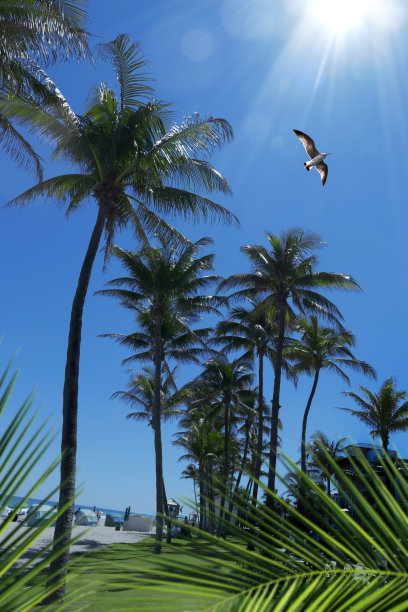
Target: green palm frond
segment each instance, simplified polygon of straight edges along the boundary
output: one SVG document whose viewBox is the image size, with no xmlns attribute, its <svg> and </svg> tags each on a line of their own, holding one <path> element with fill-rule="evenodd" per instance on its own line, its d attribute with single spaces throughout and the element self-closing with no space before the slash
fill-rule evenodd
<svg viewBox="0 0 408 612">
<path fill-rule="evenodd" d="M 120 92 L 121 112 L 138 109 L 143 103 L 153 95 L 154 89 L 148 83 L 152 81 L 151 75 L 142 71 L 148 64 L 147 60 L 140 54 L 140 45 L 132 42 L 128 35 L 120 34 L 117 38 L 112 41 L 99 45 L 99 54 L 104 59 L 110 58 L 120 87 Z"/>
<path fill-rule="evenodd" d="M 158 186 L 152 186 L 150 193 L 146 194 L 146 201 L 162 214 L 171 215 L 180 215 L 185 219 L 194 222 L 214 222 L 219 220 L 224 223 L 239 226 L 238 218 L 226 208 L 214 201 L 208 198 L 187 190 L 169 186 L 162 185 Z"/>
<path fill-rule="evenodd" d="M 38 425 L 39 410 L 34 410 L 36 394 L 32 392 L 18 409 L 14 409 L 11 415 L 7 414 L 7 405 L 18 378 L 18 370 L 10 377 L 11 361 L 0 378 L 0 416 L 2 423 L 0 438 L 0 512 L 9 505 L 15 496 L 25 492 L 21 501 L 4 520 L 0 520 L 0 610 L 18 612 L 29 611 L 56 587 L 46 587 L 47 576 L 44 572 L 52 557 L 50 546 L 46 546 L 29 556 L 29 561 L 25 558 L 28 550 L 66 507 L 58 512 L 53 510 L 46 513 L 40 524 L 27 525 L 34 512 L 29 513 L 21 522 L 13 522 L 14 518 L 30 497 L 34 496 L 37 490 L 58 467 L 59 461 L 55 461 L 46 468 L 40 477 L 33 480 L 31 474 L 36 470 L 51 442 L 51 431 L 46 420 Z M 57 494 L 58 489 L 53 489 L 40 505 L 44 505 Z M 78 594 L 73 591 L 69 594 L 67 603 L 74 601 Z M 8 423 L 3 422 L 9 417 Z"/>
<path fill-rule="evenodd" d="M 8 202 L 8 206 L 23 206 L 30 203 L 40 196 L 51 198 L 63 202 L 70 198 L 70 205 L 67 211 L 67 215 L 74 210 L 83 200 L 91 195 L 94 182 L 90 176 L 79 174 L 67 174 L 51 178 L 43 181 L 27 190 L 15 198 Z"/>
<path fill-rule="evenodd" d="M 277 611 L 286 612 L 340 612 L 404 611 L 408 592 L 408 479 L 385 457 L 378 457 L 378 462 L 388 474 L 399 499 L 390 491 L 370 464 L 362 458 L 359 464 L 359 487 L 333 462 L 332 468 L 339 483 L 339 489 L 351 498 L 355 519 L 346 513 L 291 461 L 283 457 L 284 464 L 314 496 L 314 506 L 307 505 L 307 512 L 302 514 L 275 493 L 269 492 L 277 503 L 280 511 L 259 506 L 255 513 L 257 528 L 251 532 L 243 529 L 249 522 L 248 505 L 244 499 L 236 503 L 243 516 L 238 526 L 224 521 L 227 539 L 217 538 L 193 528 L 193 536 L 201 536 L 200 549 L 197 553 L 191 545 L 190 561 L 183 563 L 174 561 L 173 555 L 166 556 L 166 548 L 154 571 L 147 576 L 140 573 L 135 579 L 135 607 L 147 605 L 152 609 L 172 609 L 170 595 L 176 594 L 187 602 L 186 609 L 255 612 Z M 370 493 L 370 500 L 358 488 L 363 488 Z M 246 549 L 249 541 L 255 550 Z"/>
<path fill-rule="evenodd" d="M 38 180 L 41 181 L 43 176 L 42 168 L 40 158 L 38 154 L 36 154 L 29 142 L 16 130 L 8 118 L 2 115 L 0 110 L 0 129 L 2 136 L 1 145 L 6 153 L 14 160 L 17 162 L 18 166 L 30 171 L 34 171 Z"/>
<path fill-rule="evenodd" d="M 209 155 L 218 148 L 225 142 L 229 142 L 233 139 L 233 134 L 231 126 L 225 119 L 211 117 L 209 118 L 202 117 L 199 113 L 194 113 L 193 117 L 188 115 L 180 125 L 173 125 L 165 136 L 156 143 L 150 154 L 153 157 L 157 157 L 159 153 L 163 158 L 176 159 L 180 157 L 191 156 L 195 157 L 198 152 L 201 155 Z"/>
<path fill-rule="evenodd" d="M 0 49 L 3 63 L 8 67 L 8 60 L 12 60 L 17 57 L 24 61 L 26 57 L 33 57 L 44 66 L 59 59 L 79 58 L 90 55 L 85 28 L 87 15 L 84 0 L 24 0 L 20 2 L 2 2 L 0 8 L 0 25 L 2 34 L 0 40 Z"/>
</svg>

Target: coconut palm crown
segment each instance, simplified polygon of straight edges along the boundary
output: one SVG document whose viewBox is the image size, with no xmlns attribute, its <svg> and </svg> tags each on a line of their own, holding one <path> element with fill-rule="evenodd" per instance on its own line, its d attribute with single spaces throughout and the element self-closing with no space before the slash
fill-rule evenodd
<svg viewBox="0 0 408 612">
<path fill-rule="evenodd" d="M 88 3 L 83 0 L 14 0 L 0 3 L 0 105 L 3 98 L 18 91 L 21 97 L 41 99 L 55 96 L 55 87 L 45 73 L 43 69 L 57 60 L 81 59 L 90 55 L 85 27 L 87 16 L 86 7 Z M 42 170 L 40 158 L 35 152 L 29 142 L 20 134 L 7 116 L 0 109 L 0 122 L 1 146 L 19 165 L 30 171 L 34 170 L 38 178 L 42 179 Z"/>
<path fill-rule="evenodd" d="M 407 391 L 397 391 L 395 378 L 389 377 L 382 385 L 379 391 L 375 393 L 358 384 L 359 389 L 363 392 L 363 397 L 351 391 L 344 391 L 343 394 L 351 398 L 356 402 L 360 409 L 359 410 L 343 407 L 339 408 L 350 413 L 371 428 L 370 434 L 381 438 L 383 448 L 385 452 L 388 452 L 389 439 L 391 432 L 406 431 L 408 427 L 408 401 L 400 402 L 406 399 Z"/>
<path fill-rule="evenodd" d="M 291 338 L 286 349 L 286 354 L 289 359 L 293 359 L 292 373 L 296 375 L 303 373 L 313 376 L 313 385 L 307 401 L 302 424 L 301 453 L 301 470 L 306 471 L 306 433 L 307 421 L 321 371 L 326 370 L 338 375 L 350 385 L 350 380 L 344 369 L 347 368 L 357 372 L 361 372 L 368 376 L 376 377 L 374 368 L 367 363 L 356 358 L 351 349 L 355 344 L 355 339 L 352 333 L 342 328 L 335 328 L 320 325 L 316 316 L 312 314 L 309 319 L 299 319 L 297 326 L 297 330 L 301 335 L 300 339 Z"/>
<path fill-rule="evenodd" d="M 111 287 L 97 293 L 120 300 L 122 306 L 134 313 L 139 330 L 128 335 L 122 334 L 108 334 L 121 344 L 137 351 L 125 361 L 134 360 L 151 361 L 154 365 L 152 420 L 155 440 L 156 476 L 156 514 L 157 520 L 155 552 L 160 554 L 162 534 L 162 516 L 164 507 L 161 429 L 161 385 L 163 365 L 167 359 L 174 357 L 183 362 L 196 362 L 208 352 L 204 342 L 211 330 L 193 330 L 190 326 L 200 320 L 202 314 L 216 312 L 214 296 L 201 294 L 204 290 L 219 278 L 206 272 L 213 269 L 214 255 L 198 255 L 201 248 L 212 241 L 205 238 L 187 246 L 178 252 L 162 242 L 159 248 L 146 247 L 137 253 L 126 251 L 114 246 L 113 252 L 121 261 L 129 276 L 116 279 L 107 284 Z"/>
<path fill-rule="evenodd" d="M 116 231 L 130 225 L 140 243 L 145 245 L 153 233 L 169 242 L 186 240 L 164 217 L 179 214 L 186 219 L 219 220 L 233 223 L 237 219 L 226 209 L 202 194 L 217 191 L 228 195 L 231 189 L 224 177 L 210 165 L 207 158 L 213 151 L 232 138 L 232 128 L 226 120 L 213 118 L 205 119 L 197 115 L 186 118 L 181 125 L 171 124 L 168 104 L 154 100 L 150 76 L 145 72 L 146 62 L 137 45 L 121 34 L 113 41 L 101 47 L 102 52 L 111 60 L 118 84 L 118 93 L 103 83 L 93 91 L 88 101 L 88 109 L 84 115 L 76 115 L 62 94 L 57 95 L 59 101 L 49 105 L 16 97 L 9 98 L 1 107 L 11 120 L 16 120 L 54 146 L 54 158 L 74 164 L 81 172 L 65 174 L 42 181 L 13 200 L 11 205 L 24 205 L 39 197 L 48 196 L 60 203 L 68 201 L 67 214 L 71 213 L 91 197 L 97 203 L 97 216 L 81 270 L 71 312 L 63 397 L 63 414 L 60 506 L 74 497 L 76 464 L 79 361 L 83 310 L 92 269 L 102 236 L 105 231 L 107 255 Z M 55 534 L 56 548 L 68 544 L 63 538 L 72 524 L 73 506 L 57 522 Z M 50 571 L 56 576 L 65 569 L 53 566 Z M 68 548 L 65 556 L 60 558 L 65 567 L 68 561 Z M 59 589 L 55 597 L 63 597 L 63 589 Z"/>
<path fill-rule="evenodd" d="M 265 309 L 270 315 L 276 317 L 278 332 L 276 350 L 274 387 L 272 403 L 272 414 L 268 486 L 269 490 L 275 490 L 275 476 L 279 410 L 280 406 L 279 402 L 285 330 L 289 320 L 294 318 L 296 308 L 302 313 L 308 312 L 322 316 L 339 324 L 342 316 L 337 306 L 321 293 L 321 289 L 336 289 L 354 290 L 359 289 L 359 284 L 348 274 L 316 271 L 317 256 L 312 252 L 324 244 L 317 234 L 305 232 L 299 229 L 290 229 L 279 236 L 266 232 L 267 247 L 259 244 L 242 246 L 241 251 L 250 259 L 251 271 L 233 275 L 220 283 L 218 290 L 234 289 L 228 300 L 235 300 L 247 298 L 259 298 L 259 308 Z M 266 504 L 273 505 L 273 499 L 268 495 Z"/>
</svg>

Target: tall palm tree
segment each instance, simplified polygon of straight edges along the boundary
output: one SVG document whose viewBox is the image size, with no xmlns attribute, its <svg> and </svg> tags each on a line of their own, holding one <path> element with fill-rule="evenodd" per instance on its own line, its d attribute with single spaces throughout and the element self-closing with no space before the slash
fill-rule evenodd
<svg viewBox="0 0 408 612">
<path fill-rule="evenodd" d="M 87 33 L 84 28 L 87 20 L 86 0 L 18 0 L 0 2 L 0 100 L 17 91 L 20 96 L 51 97 L 55 94 L 55 88 L 43 70 L 51 63 L 72 58 L 80 59 L 90 55 L 87 40 Z M 16 129 L 7 116 L 0 111 L 0 123 L 1 145 L 10 156 L 21 166 L 35 171 L 40 181 L 42 177 L 42 170 L 39 157 L 34 151 L 29 143 Z"/>
<path fill-rule="evenodd" d="M 337 329 L 320 325 L 316 316 L 312 315 L 309 319 L 299 319 L 297 329 L 301 335 L 300 339 L 291 338 L 287 351 L 287 356 L 294 361 L 292 372 L 296 375 L 304 373 L 314 377 L 311 391 L 309 395 L 304 413 L 302 424 L 301 449 L 301 470 L 306 472 L 306 430 L 308 416 L 318 383 L 320 372 L 326 370 L 334 373 L 341 377 L 350 385 L 350 380 L 343 368 L 349 368 L 353 370 L 375 378 L 375 370 L 367 363 L 356 359 L 350 348 L 355 345 L 355 339 L 352 333 L 341 328 Z"/>
<path fill-rule="evenodd" d="M 141 372 L 136 372 L 131 378 L 126 391 L 118 391 L 113 394 L 111 398 L 118 398 L 123 402 L 136 410 L 127 414 L 126 418 L 138 421 L 147 421 L 149 426 L 153 427 L 154 399 L 155 384 L 154 369 L 145 367 Z M 187 395 L 185 390 L 178 391 L 176 386 L 174 377 L 177 366 L 171 370 L 165 364 L 163 377 L 160 384 L 160 418 L 166 421 L 184 412 L 179 408 L 185 401 Z M 163 505 L 166 516 L 167 526 L 167 542 L 171 543 L 171 522 L 169 518 L 165 485 L 163 475 Z"/>
<path fill-rule="evenodd" d="M 238 358 L 231 361 L 223 354 L 209 359 L 205 364 L 203 372 L 197 380 L 198 387 L 203 384 L 210 394 L 209 403 L 212 407 L 214 412 L 222 412 L 224 419 L 224 431 L 223 480 L 221 489 L 220 518 L 224 519 L 224 510 L 226 497 L 230 481 L 230 457 L 232 430 L 235 416 L 240 412 L 241 406 L 245 406 L 246 394 L 253 380 L 252 364 L 244 358 Z"/>
<path fill-rule="evenodd" d="M 73 212 L 92 195 L 97 205 L 97 218 L 81 270 L 71 312 L 63 397 L 62 453 L 60 507 L 73 498 L 75 487 L 79 364 L 83 310 L 91 273 L 102 235 L 105 230 L 107 250 L 111 244 L 116 231 L 130 225 L 142 244 L 147 244 L 148 234 L 156 233 L 170 240 L 183 237 L 161 216 L 173 213 L 188 219 L 217 219 L 230 222 L 236 218 L 224 208 L 196 191 L 231 193 L 227 181 L 202 156 L 209 156 L 213 150 L 232 138 L 231 126 L 223 119 L 203 119 L 198 114 L 179 125 L 166 126 L 170 118 L 168 104 L 151 99 L 153 91 L 149 83 L 150 78 L 144 71 L 147 63 L 136 46 L 123 34 L 101 48 L 112 61 L 120 90 L 118 96 L 107 84 L 102 84 L 92 92 L 87 113 L 77 116 L 61 94 L 59 103 L 49 107 L 17 99 L 9 101 L 3 111 L 55 145 L 54 157 L 71 162 L 79 167 L 82 172 L 62 175 L 42 181 L 13 200 L 10 204 L 23 205 L 38 197 L 48 196 L 59 201 L 70 200 L 67 215 Z M 63 536 L 72 524 L 73 505 L 56 524 L 55 547 L 67 546 L 68 542 Z M 54 574 L 68 563 L 68 548 L 59 565 L 50 567 Z M 64 595 L 62 587 L 56 593 L 56 597 Z"/>
<path fill-rule="evenodd" d="M 380 389 L 377 393 L 373 393 L 363 386 L 358 385 L 359 389 L 363 392 L 364 396 L 360 396 L 353 392 L 348 391 L 344 391 L 343 394 L 353 399 L 358 405 L 360 409 L 356 410 L 344 407 L 340 407 L 340 409 L 349 412 L 371 428 L 370 434 L 381 438 L 383 449 L 388 454 L 389 437 L 392 432 L 403 431 L 407 430 L 408 426 L 408 401 L 400 402 L 406 399 L 407 391 L 397 391 L 395 378 L 389 377 L 382 385 Z"/>
<path fill-rule="evenodd" d="M 153 421 L 154 389 L 154 371 L 152 368 L 144 367 L 141 372 L 135 372 L 132 376 L 128 384 L 126 391 L 118 391 L 112 394 L 112 399 L 118 399 L 135 409 L 126 415 L 127 419 L 138 421 L 147 421 L 148 425 L 152 426 Z M 179 408 L 185 401 L 187 395 L 185 390 L 178 391 L 174 382 L 174 376 L 176 368 L 167 371 L 162 379 L 160 386 L 160 409 L 161 419 L 166 421 L 183 413 Z"/>
<path fill-rule="evenodd" d="M 184 432 L 179 432 L 177 439 L 172 443 L 187 451 L 179 459 L 179 461 L 189 460 L 197 464 L 197 471 L 199 487 L 199 525 L 201 530 L 207 528 L 206 513 L 207 504 L 206 499 L 211 502 L 213 495 L 211 483 L 213 479 L 213 473 L 216 466 L 219 462 L 219 458 L 222 454 L 223 442 L 223 437 L 220 431 L 214 426 L 214 422 L 210 420 L 200 419 L 192 423 L 188 430 Z"/>
<path fill-rule="evenodd" d="M 336 441 L 331 441 L 324 433 L 317 431 L 312 437 L 312 441 L 307 447 L 307 453 L 310 459 L 308 463 L 308 470 L 314 479 L 317 477 L 326 481 L 326 492 L 330 497 L 331 483 L 331 477 L 333 473 L 333 466 L 344 460 L 343 450 L 347 438 L 342 438 Z"/>
<path fill-rule="evenodd" d="M 256 354 L 258 361 L 258 405 L 257 428 L 257 455 L 255 459 L 254 486 L 252 496 L 255 504 L 257 499 L 258 489 L 258 483 L 261 472 L 264 431 L 264 412 L 265 408 L 263 388 L 264 366 L 264 357 L 272 358 L 272 350 L 271 343 L 274 333 L 273 325 L 265 312 L 258 309 L 256 301 L 250 300 L 252 308 L 246 308 L 242 306 L 231 309 L 230 318 L 217 323 L 214 343 L 223 344 L 223 349 L 227 351 L 243 349 L 247 351 L 248 357 L 254 360 Z"/>
<path fill-rule="evenodd" d="M 309 312 L 321 315 L 336 321 L 342 318 L 339 310 L 335 304 L 321 294 L 319 289 L 359 289 L 358 283 L 347 274 L 315 271 L 318 260 L 313 251 L 324 244 L 316 233 L 307 233 L 299 229 L 291 229 L 279 236 L 266 233 L 269 250 L 261 244 L 242 246 L 241 251 L 248 256 L 251 264 L 251 272 L 236 274 L 221 282 L 218 291 L 228 288 L 237 289 L 228 299 L 259 298 L 259 308 L 265 309 L 277 321 L 278 333 L 276 345 L 275 373 L 273 394 L 268 483 L 269 490 L 275 491 L 276 458 L 278 439 L 278 424 L 280 404 L 280 391 L 285 330 L 289 320 L 294 318 L 294 307 L 302 313 Z M 267 494 L 267 505 L 272 508 L 273 498 Z"/>
<path fill-rule="evenodd" d="M 197 485 L 199 481 L 199 471 L 197 467 L 194 463 L 190 463 L 181 473 L 180 479 L 191 479 L 193 482 L 193 486 L 195 505 L 195 509 L 198 516 L 199 514 L 199 509 L 197 501 Z"/>
<path fill-rule="evenodd" d="M 218 278 L 204 273 L 214 268 L 214 255 L 198 255 L 199 250 L 211 241 L 204 238 L 178 252 L 162 243 L 161 248 L 146 247 L 137 253 L 114 247 L 114 253 L 130 276 L 115 279 L 107 284 L 111 287 L 97 293 L 119 299 L 122 305 L 136 313 L 136 320 L 141 332 L 136 332 L 129 335 L 109 334 L 122 344 L 138 351 L 125 361 L 134 359 L 151 360 L 154 365 L 154 386 L 152 420 L 155 443 L 156 477 L 156 534 L 155 553 L 161 553 L 163 501 L 163 477 L 160 404 L 161 396 L 161 381 L 164 362 L 166 358 L 175 358 L 180 361 L 197 363 L 207 351 L 202 339 L 208 335 L 209 330 L 192 330 L 189 325 L 198 321 L 203 313 L 216 312 L 213 296 L 206 296 L 201 293 Z"/>
</svg>

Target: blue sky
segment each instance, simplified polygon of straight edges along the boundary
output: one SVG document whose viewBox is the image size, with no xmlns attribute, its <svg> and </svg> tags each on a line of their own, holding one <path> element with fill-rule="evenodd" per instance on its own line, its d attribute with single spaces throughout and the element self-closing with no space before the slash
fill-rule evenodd
<svg viewBox="0 0 408 612">
<path fill-rule="evenodd" d="M 378 383 L 352 374 L 352 389 L 362 383 L 375 390 L 388 376 L 395 375 L 400 389 L 408 389 L 405 352 L 408 289 L 406 235 L 408 223 L 406 202 L 408 153 L 406 148 L 408 81 L 408 10 L 400 0 L 361 0 L 364 11 L 351 22 L 353 3 L 329 3 L 342 12 L 321 17 L 324 5 L 318 0 L 274 2 L 265 0 L 179 0 L 147 2 L 92 0 L 89 27 L 95 42 L 109 41 L 124 31 L 141 44 L 155 78 L 157 97 L 173 102 L 176 121 L 194 111 L 230 120 L 236 137 L 211 159 L 228 180 L 233 190 L 233 198 L 217 198 L 240 218 L 241 228 L 174 223 L 193 240 L 210 235 L 216 243 L 208 251 L 216 253 L 216 272 L 224 276 L 249 269 L 246 259 L 239 251 L 241 245 L 264 242 L 265 231 L 277 233 L 294 226 L 319 233 L 328 246 L 320 252 L 320 270 L 350 273 L 360 284 L 364 292 L 348 294 L 332 293 L 357 341 L 355 354 L 377 368 Z M 17 362 L 23 369 L 8 412 L 37 384 L 44 416 L 49 415 L 57 430 L 61 423 L 62 390 L 69 316 L 78 274 L 96 215 L 93 201 L 67 220 L 53 202 L 39 202 L 24 209 L 0 208 L 2 232 L 1 249 L 3 296 L 0 305 L 3 364 L 20 347 Z M 86 483 L 81 503 L 121 509 L 130 504 L 135 511 L 154 513 L 154 461 L 152 432 L 145 425 L 125 421 L 126 407 L 109 398 L 114 391 L 125 388 L 128 376 L 121 363 L 127 352 L 97 334 L 132 331 L 132 320 L 115 302 L 92 294 L 121 272 L 114 261 L 103 274 L 101 253 L 95 264 L 85 308 L 81 362 L 79 404 L 78 482 Z M 345 383 L 323 372 L 309 417 L 308 434 L 320 429 L 333 439 L 348 436 L 354 441 L 369 442 L 368 429 L 335 406 L 353 406 L 341 393 Z M 114 82 L 109 65 L 98 62 L 96 66 L 73 64 L 50 68 L 49 73 L 77 112 L 82 112 L 89 90 L 102 79 Z M 303 378 L 296 391 L 285 380 L 282 391 L 283 450 L 296 461 L 299 455 L 301 419 L 312 380 Z M 177 423 L 164 426 L 164 464 L 167 492 L 174 497 L 191 497 L 191 484 L 179 478 L 184 465 L 178 462 L 179 450 L 171 444 Z M 304 172 L 305 151 L 291 130 L 295 128 L 312 135 L 320 151 L 330 151 L 328 180 L 323 189 L 317 171 Z M 2 155 L 1 204 L 33 185 L 34 179 Z M 65 171 L 64 167 L 48 161 L 48 149 L 33 141 L 45 160 L 46 177 Z M 408 456 L 407 433 L 392 436 L 392 441 L 404 456 Z M 115 240 L 120 247 L 138 250 L 131 234 L 123 233 Z M 273 374 L 269 365 L 265 373 L 265 398 L 272 398 Z M 50 462 L 59 452 L 59 436 L 47 454 Z M 184 383 L 194 372 L 184 367 L 179 380 Z"/>
</svg>

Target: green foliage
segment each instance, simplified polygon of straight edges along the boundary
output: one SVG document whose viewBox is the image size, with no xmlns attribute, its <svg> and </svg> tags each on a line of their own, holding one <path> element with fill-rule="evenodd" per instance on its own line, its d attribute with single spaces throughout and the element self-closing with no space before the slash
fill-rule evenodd
<svg viewBox="0 0 408 612">
<path fill-rule="evenodd" d="M 378 458 L 389 481 L 393 482 L 398 493 L 397 500 L 363 456 L 359 459 L 360 483 L 370 494 L 369 500 L 334 462 L 330 469 L 335 474 L 339 490 L 352 501 L 355 519 L 349 516 L 312 480 L 287 459 L 283 459 L 283 464 L 303 482 L 301 487 L 313 493 L 313 506 L 306 497 L 302 503 L 303 513 L 271 492 L 276 503 L 274 509 L 259 506 L 256 511 L 238 503 L 239 510 L 246 516 L 238 527 L 225 521 L 224 528 L 231 534 L 224 540 L 192 530 L 204 540 L 199 550 L 192 548 L 188 561 L 180 560 L 170 553 L 165 554 L 153 572 L 138 572 L 135 581 L 134 606 L 138 609 L 148 607 L 153 610 L 166 609 L 244 611 L 318 612 L 361 612 L 405 610 L 408 593 L 408 470 L 398 469 L 386 456 Z M 189 606 L 189 602 L 197 602 L 202 595 L 216 603 Z M 247 525 L 255 519 L 258 528 L 254 531 L 243 529 Z M 250 541 L 253 551 L 245 547 Z M 176 594 L 180 597 L 173 608 Z M 205 557 L 205 565 L 197 561 Z M 328 455 L 324 461 L 331 463 Z M 231 572 L 231 562 L 236 564 Z"/>
<path fill-rule="evenodd" d="M 43 100 L 58 97 L 58 91 L 39 65 L 43 68 L 57 60 L 80 59 L 90 55 L 87 41 L 88 35 L 85 28 L 87 16 L 86 10 L 87 2 L 83 0 L 19 0 L 19 1 L 0 1 L 0 101 L 17 92 L 21 98 Z M 1 145 L 7 154 L 22 167 L 35 173 L 40 181 L 42 177 L 41 160 L 29 143 L 16 129 L 11 120 L 0 109 L 0 123 Z"/>
<path fill-rule="evenodd" d="M 58 466 L 59 461 L 54 461 L 34 483 L 31 474 L 41 460 L 51 441 L 51 433 L 46 421 L 38 424 L 38 410 L 32 409 L 37 396 L 32 391 L 18 409 L 9 410 L 9 419 L 7 423 L 7 405 L 18 377 L 18 370 L 11 374 L 12 361 L 10 362 L 0 377 L 0 417 L 2 422 L 0 433 L 0 511 L 6 507 L 14 496 L 25 490 L 25 496 L 5 520 L 0 519 L 0 612 L 24 612 L 40 602 L 49 590 L 45 587 L 46 575 L 42 572 L 55 555 L 44 556 L 45 552 L 49 553 L 50 546 L 45 546 L 36 553 L 28 553 L 33 544 L 55 520 L 57 514 L 51 510 L 42 518 L 41 523 L 28 528 L 27 524 L 33 512 L 26 515 L 22 522 L 13 522 L 16 515 L 30 497 L 35 497 L 35 492 Z M 40 504 L 45 504 L 56 496 L 58 489 L 54 489 Z M 69 600 L 75 599 L 76 595 L 71 593 Z M 35 586 L 31 586 L 33 579 L 37 579 Z"/>
<path fill-rule="evenodd" d="M 408 400 L 400 404 L 401 401 L 406 399 L 407 391 L 398 391 L 396 387 L 396 382 L 394 378 L 390 376 L 382 385 L 378 393 L 374 393 L 362 386 L 358 384 L 359 389 L 364 393 L 363 397 L 353 392 L 345 391 L 344 395 L 352 398 L 359 406 L 360 410 L 355 410 L 348 408 L 339 408 L 351 413 L 371 428 L 370 434 L 376 436 L 380 437 L 384 448 L 387 452 L 389 441 L 389 436 L 391 432 L 404 431 L 408 428 Z"/>
<path fill-rule="evenodd" d="M 179 124 L 170 121 L 169 103 L 153 99 L 152 77 L 146 71 L 147 61 L 141 53 L 138 45 L 122 34 L 112 41 L 100 46 L 101 54 L 111 60 L 118 87 L 117 93 L 110 84 L 102 83 L 90 92 L 85 114 L 76 114 L 56 87 L 53 97 L 41 104 L 33 100 L 11 95 L 1 103 L 1 109 L 8 121 L 16 121 L 54 147 L 53 158 L 68 162 L 79 168 L 79 172 L 46 179 L 12 200 L 12 205 L 24 205 L 40 197 L 47 197 L 62 202 L 68 201 L 67 214 L 71 213 L 93 196 L 104 215 L 104 226 L 107 245 L 111 246 L 115 233 L 130 225 L 141 244 L 148 244 L 148 237 L 155 234 L 174 242 L 189 242 L 168 223 L 167 216 L 176 214 L 190 220 L 214 220 L 237 224 L 237 218 L 225 208 L 204 195 L 218 192 L 228 195 L 231 191 L 226 179 L 210 165 L 207 158 L 233 137 L 231 125 L 222 118 L 205 118 L 196 113 Z"/>
</svg>

